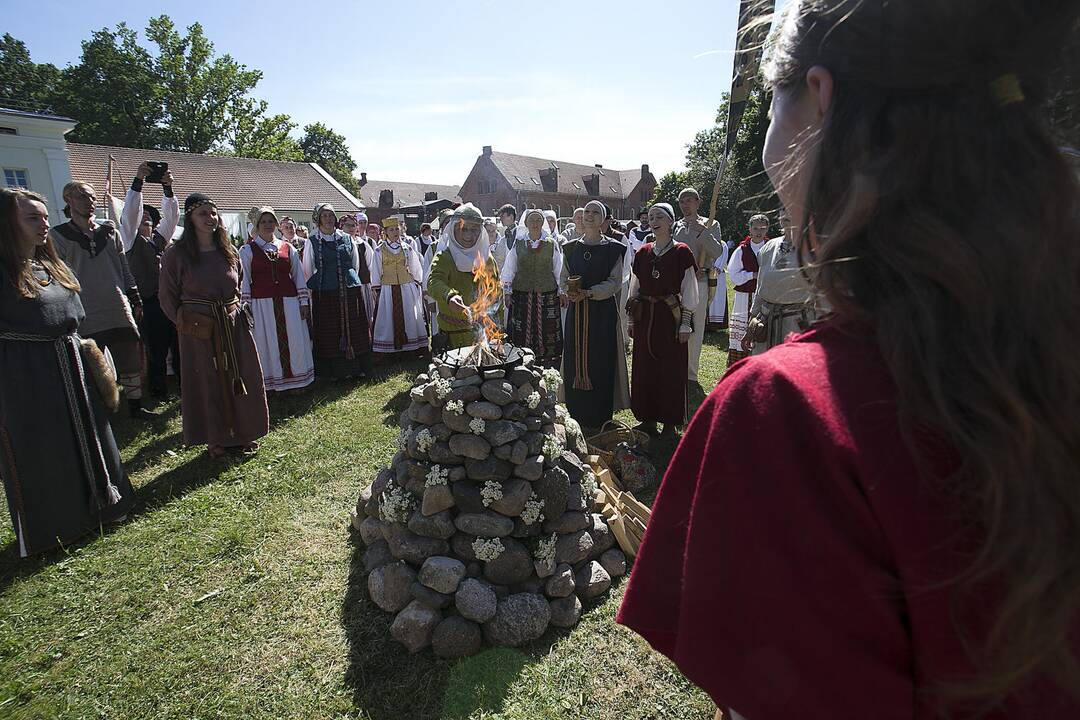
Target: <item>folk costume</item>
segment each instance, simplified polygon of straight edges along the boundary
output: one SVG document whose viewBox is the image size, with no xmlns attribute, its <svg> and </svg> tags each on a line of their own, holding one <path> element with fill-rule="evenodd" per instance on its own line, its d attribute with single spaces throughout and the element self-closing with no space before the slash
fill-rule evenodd
<svg viewBox="0 0 1080 720">
<path fill-rule="evenodd" d="M 33 273 L 40 287 L 36 297 L 24 298 L 6 273 L 0 272 L 0 380 L 0 470 L 20 557 L 70 542 L 124 516 L 133 504 L 134 491 L 123 469 L 98 381 L 111 386 L 113 403 L 118 402 L 114 382 L 100 351 L 85 348 L 76 330 L 85 319 L 78 293 L 56 282 L 45 268 L 34 260 Z"/>
<path fill-rule="evenodd" d="M 758 257 L 764 242 L 752 242 L 752 237 L 748 235 L 732 254 L 728 266 L 728 273 L 734 286 L 735 293 L 729 327 L 728 367 L 750 354 L 742 348 L 742 341 L 746 335 L 749 318 L 749 314 L 757 287 L 757 276 L 759 269 L 759 261 Z"/>
<path fill-rule="evenodd" d="M 634 338 L 631 405 L 635 417 L 643 423 L 664 423 L 666 427 L 686 423 L 688 376 L 682 369 L 687 366 L 689 343 L 680 342 L 678 334 L 691 332 L 694 325 L 694 308 L 699 307 L 698 296 L 700 285 L 696 276 L 697 266 L 693 252 L 687 245 L 673 240 L 659 248 L 654 240 L 647 243 L 634 255 L 628 305 Z M 652 206 L 661 207 L 674 219 L 674 211 L 666 203 Z"/>
<path fill-rule="evenodd" d="M 258 235 L 240 248 L 239 255 L 242 270 L 241 301 L 249 303 L 254 321 L 254 337 L 261 363 L 264 386 L 267 391 L 282 391 L 303 388 L 313 383 L 315 370 L 308 324 L 301 315 L 301 307 L 310 307 L 310 294 L 306 285 L 299 252 L 287 241 L 275 239 L 269 242 Z M 255 225 L 265 213 L 277 217 L 272 207 L 261 207 Z"/>
<path fill-rule="evenodd" d="M 365 374 L 371 348 L 371 337 L 368 308 L 364 286 L 370 286 L 370 249 L 365 242 L 355 242 L 351 236 L 337 229 L 328 236 L 318 229 L 319 214 L 325 209 L 336 213 L 330 203 L 319 203 L 313 213 L 314 228 L 306 242 L 302 265 L 311 296 L 314 355 L 317 374 L 326 374 L 335 378 L 361 376 Z"/>
<path fill-rule="evenodd" d="M 539 363 L 549 367 L 560 367 L 563 356 L 563 334 L 559 284 L 564 259 L 561 245 L 549 231 L 546 221 L 541 228 L 539 237 L 533 240 L 525 223 L 521 226 L 514 248 L 508 252 L 501 274 L 505 292 L 511 296 L 508 325 L 508 334 L 511 343 L 520 347 L 527 347 L 533 350 Z M 539 211 L 530 209 L 525 216 Z"/>
<path fill-rule="evenodd" d="M 126 195 L 124 208 L 141 208 L 144 213 L 150 215 L 154 226 L 149 236 L 141 235 L 141 217 L 132 225 L 122 224 L 120 230 L 125 256 L 141 298 L 143 314 L 139 329 L 146 355 L 149 391 L 154 397 L 163 398 L 167 395 L 167 363 L 169 352 L 173 353 L 174 372 L 179 380 L 179 346 L 175 327 L 162 310 L 158 296 L 161 259 L 174 234 L 179 221 L 179 204 L 170 185 L 162 185 L 163 198 L 161 211 L 151 205 L 143 203 L 142 191 L 143 181 L 136 177 Z"/>
<path fill-rule="evenodd" d="M 73 271 L 81 286 L 80 298 L 85 314 L 79 328 L 80 335 L 94 340 L 99 347 L 109 350 L 117 369 L 118 380 L 128 401 L 131 414 L 138 417 L 142 412 L 141 364 L 142 358 L 139 333 L 133 309 L 141 307 L 142 302 L 136 281 L 129 268 L 120 233 L 111 220 L 97 225 L 92 217 L 90 223 L 91 233 L 84 233 L 71 221 L 52 227 L 50 235 L 59 256 Z M 142 205 L 133 203 L 123 209 L 122 225 L 134 227 L 141 221 Z"/>
<path fill-rule="evenodd" d="M 184 444 L 228 447 L 245 446 L 268 433 L 268 411 L 260 362 L 252 334 L 250 315 L 241 306 L 239 267 L 219 250 L 199 251 L 194 231 L 188 220 L 197 208 L 214 202 L 204 194 L 194 193 L 184 201 L 185 229 L 182 238 L 167 249 L 163 258 L 159 294 L 163 311 L 176 325 L 180 338 L 181 373 L 184 380 L 181 406 Z"/>
<path fill-rule="evenodd" d="M 618 242 L 603 237 L 597 242 L 586 241 L 584 237 L 569 241 L 564 247 L 565 258 L 560 276 L 560 287 L 565 293 L 573 277 L 586 293 L 587 299 L 570 304 L 565 315 L 562 371 L 564 379 L 563 390 L 568 411 L 584 428 L 597 429 L 612 419 L 614 413 L 630 406 L 629 382 L 626 363 L 625 344 L 618 303 L 622 286 L 625 248 Z"/>
<path fill-rule="evenodd" d="M 481 236 L 471 248 L 464 248 L 459 244 L 457 236 L 457 221 L 463 219 L 470 222 L 482 223 L 483 219 L 479 211 L 470 203 L 459 207 L 447 224 L 445 246 L 435 254 L 428 280 L 428 293 L 435 301 L 438 307 L 440 332 L 445 333 L 449 349 L 471 346 L 477 339 L 477 329 L 469 319 L 462 317 L 457 310 L 451 307 L 450 302 L 454 297 L 460 297 L 467 306 L 473 304 L 477 297 L 477 288 L 473 269 L 483 264 L 497 281 L 498 270 L 481 227 Z M 491 310 L 497 312 L 497 307 Z"/>
<path fill-rule="evenodd" d="M 371 280 L 377 296 L 373 337 L 373 351 L 379 353 L 390 353 L 420 350 L 429 347 L 422 292 L 423 269 L 420 257 L 413 245 L 407 242 L 391 241 L 387 238 L 381 241 L 374 254 L 371 271 Z M 383 223 L 384 228 L 398 227 L 397 218 L 387 218 Z"/>
<path fill-rule="evenodd" d="M 695 216 L 681 218 L 672 229 L 672 236 L 675 243 L 683 243 L 690 249 L 698 268 L 706 269 L 712 268 L 717 261 L 726 257 L 726 247 L 722 242 L 719 224 L 713 223 L 706 227 L 707 220 Z M 709 303 L 709 283 L 707 278 L 698 279 L 697 305 L 691 308 L 694 314 L 693 332 L 688 343 L 688 378 L 692 383 L 697 381 Z"/>
<path fill-rule="evenodd" d="M 722 330 L 728 328 L 729 313 L 728 302 L 726 265 L 728 261 L 727 247 L 725 243 L 723 256 L 717 258 L 713 266 L 713 271 L 715 275 L 716 289 L 714 296 L 708 305 L 706 321 L 706 330 Z M 714 281 L 710 279 L 710 284 Z"/>
<path fill-rule="evenodd" d="M 751 307 L 748 334 L 753 342 L 751 354 L 760 354 L 784 341 L 789 336 L 807 331 L 822 313 L 821 301 L 814 298 L 809 281 L 799 267 L 797 253 L 793 245 L 785 235 L 765 241 L 758 255 L 759 267 L 756 290 Z"/>
</svg>

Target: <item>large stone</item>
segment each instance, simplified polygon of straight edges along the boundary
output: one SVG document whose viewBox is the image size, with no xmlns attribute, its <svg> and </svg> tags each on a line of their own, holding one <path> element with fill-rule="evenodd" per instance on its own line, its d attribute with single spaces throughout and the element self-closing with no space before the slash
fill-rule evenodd
<svg viewBox="0 0 1080 720">
<path fill-rule="evenodd" d="M 359 531 L 362 540 L 367 547 L 379 540 L 383 539 L 382 530 L 382 522 L 375 517 L 369 516 L 363 520 L 360 526 Z"/>
<path fill-rule="evenodd" d="M 546 630 L 550 620 L 551 612 L 547 601 L 543 596 L 531 593 L 520 593 L 511 595 L 499 602 L 494 617 L 483 625 L 483 634 L 488 643 L 499 646 L 518 646 L 539 638 Z"/>
<path fill-rule="evenodd" d="M 583 490 L 581 484 L 570 484 L 567 495 L 567 511 L 581 512 L 583 513 L 590 509 L 587 505 L 583 494 Z"/>
<path fill-rule="evenodd" d="M 481 484 L 466 480 L 455 482 L 450 486 L 454 501 L 461 513 L 481 513 L 486 510 L 481 493 Z"/>
<path fill-rule="evenodd" d="M 511 445 L 501 445 L 503 446 L 494 447 L 492 451 L 497 458 L 511 462 L 513 446 Z"/>
<path fill-rule="evenodd" d="M 538 536 L 541 532 L 541 523 L 538 522 L 530 524 L 526 524 L 520 517 L 514 518 L 515 527 L 510 536 L 517 538 L 526 538 Z"/>
<path fill-rule="evenodd" d="M 448 443 L 436 442 L 431 447 L 428 454 L 432 462 L 442 465 L 460 465 L 464 463 L 465 459 L 451 451 Z"/>
<path fill-rule="evenodd" d="M 366 509 L 369 516 L 375 517 L 379 517 L 379 508 L 381 501 L 381 496 L 395 477 L 394 471 L 389 468 L 384 468 L 377 473 L 371 485 L 371 498 Z"/>
<path fill-rule="evenodd" d="M 548 578 L 545 587 L 545 593 L 552 598 L 559 598 L 568 596 L 574 593 L 575 587 L 575 578 L 572 566 L 564 563 L 558 565 L 555 569 L 554 573 Z"/>
<path fill-rule="evenodd" d="M 378 568 L 393 562 L 395 560 L 386 541 L 381 538 L 370 544 L 364 553 L 363 560 L 365 568 L 365 572 L 369 573 Z"/>
<path fill-rule="evenodd" d="M 533 575 L 533 563 L 531 554 L 524 544 L 510 537 L 502 537 L 502 543 L 505 549 L 497 558 L 486 563 L 484 569 L 484 577 L 493 583 L 505 585 L 511 585 L 523 582 Z"/>
<path fill-rule="evenodd" d="M 458 465 L 460 466 L 452 466 L 449 468 L 448 483 L 454 483 L 468 479 L 465 467 Z"/>
<path fill-rule="evenodd" d="M 401 525 L 393 524 L 384 532 L 391 551 L 395 558 L 406 561 L 415 566 L 419 566 L 429 557 L 436 555 L 444 555 L 449 551 L 449 546 L 445 540 L 420 536 Z"/>
<path fill-rule="evenodd" d="M 528 455 L 528 445 L 524 442 L 520 440 L 513 443 L 511 453 L 510 462 L 516 466 L 525 462 Z"/>
<path fill-rule="evenodd" d="M 543 579 L 550 577 L 554 574 L 556 567 L 553 559 L 547 559 L 543 560 L 534 560 L 534 570 L 538 578 Z"/>
<path fill-rule="evenodd" d="M 582 605 L 580 600 L 575 594 L 570 596 L 550 601 L 550 624 L 556 627 L 563 628 L 569 628 L 574 626 L 579 621 L 582 610 Z"/>
<path fill-rule="evenodd" d="M 439 657 L 447 659 L 455 659 L 470 656 L 476 653 L 480 650 L 482 642 L 482 632 L 479 625 L 460 616 L 451 616 L 442 620 L 432 633 L 431 643 L 433 652 Z"/>
<path fill-rule="evenodd" d="M 438 423 L 442 415 L 442 411 L 438 408 L 426 402 L 419 402 L 413 401 L 409 408 L 409 415 L 412 420 L 426 426 L 434 425 Z"/>
<path fill-rule="evenodd" d="M 556 543 L 556 549 L 555 560 L 560 563 L 575 564 L 588 558 L 593 548 L 594 544 L 592 537 L 588 531 L 583 530 L 559 537 Z"/>
<path fill-rule="evenodd" d="M 377 568 L 368 575 L 368 586 L 369 594 L 373 602 L 384 611 L 391 612 L 398 612 L 408 605 L 412 600 L 410 587 L 416 578 L 416 572 L 401 561 L 397 561 Z"/>
<path fill-rule="evenodd" d="M 440 377 L 444 379 L 450 379 L 454 377 L 454 368 L 449 365 L 441 364 L 437 366 L 433 365 L 434 371 Z"/>
<path fill-rule="evenodd" d="M 453 595 L 444 594 L 430 588 L 419 582 L 414 582 L 410 587 L 413 599 L 433 609 L 440 610 L 447 608 L 453 603 Z"/>
<path fill-rule="evenodd" d="M 589 531 L 592 538 L 594 547 L 589 557 L 595 559 L 608 550 L 614 547 L 617 541 L 613 533 L 607 525 L 602 515 L 594 513 L 590 516 L 591 520 L 591 527 Z"/>
<path fill-rule="evenodd" d="M 531 429 L 524 434 L 523 439 L 527 443 L 528 454 L 531 456 L 542 454 L 545 439 L 543 433 L 535 431 Z M 526 425 L 529 426 L 529 421 L 526 421 Z M 533 420 L 536 418 L 531 418 L 528 420 Z"/>
<path fill-rule="evenodd" d="M 479 375 L 475 375 L 471 376 L 455 379 L 451 384 L 451 388 L 454 389 L 472 386 L 479 386 L 483 381 Z"/>
<path fill-rule="evenodd" d="M 590 517 L 583 512 L 568 511 L 556 518 L 546 520 L 543 524 L 543 532 L 548 534 L 553 533 L 557 533 L 561 535 L 571 533 L 591 527 Z"/>
<path fill-rule="evenodd" d="M 435 628 L 442 620 L 442 616 L 440 612 L 414 600 L 405 607 L 397 616 L 390 627 L 391 636 L 406 647 L 412 653 L 417 653 L 430 644 L 432 634 Z"/>
<path fill-rule="evenodd" d="M 444 511 L 449 509 L 455 505 L 455 500 L 450 487 L 446 484 L 425 487 L 422 498 L 421 511 L 424 515 L 429 516 L 436 515 Z"/>
<path fill-rule="evenodd" d="M 490 480 L 501 481 L 509 478 L 514 470 L 514 466 L 506 461 L 493 456 L 479 460 L 468 460 L 465 464 L 468 478 L 473 480 L 482 482 Z"/>
<path fill-rule="evenodd" d="M 524 406 L 518 403 L 511 403 L 503 408 L 502 418 L 506 420 L 517 421 L 524 421 L 529 415 L 529 410 Z"/>
<path fill-rule="evenodd" d="M 524 420 L 524 424 L 526 425 L 527 431 L 537 433 L 541 430 L 543 423 L 542 417 L 530 416 Z"/>
<path fill-rule="evenodd" d="M 422 510 L 415 510 L 408 523 L 408 529 L 419 536 L 448 540 L 456 531 L 451 513 L 447 509 L 432 515 L 425 515 Z"/>
<path fill-rule="evenodd" d="M 502 411 L 501 407 L 493 403 L 485 401 L 476 401 L 468 404 L 465 409 L 467 414 L 474 418 L 480 418 L 486 421 L 490 421 L 499 420 L 502 416 Z"/>
<path fill-rule="evenodd" d="M 515 387 L 519 387 L 527 383 L 533 383 L 537 379 L 532 370 L 522 367 L 518 367 L 511 371 L 508 379 Z"/>
<path fill-rule="evenodd" d="M 451 429 L 443 423 L 439 423 L 430 428 L 431 433 L 438 442 L 448 442 L 453 433 Z"/>
<path fill-rule="evenodd" d="M 532 574 L 522 582 L 514 584 L 510 588 L 511 594 L 525 592 L 537 594 L 541 594 L 545 582 L 534 574 Z"/>
<path fill-rule="evenodd" d="M 367 516 L 367 512 L 366 507 L 371 498 L 372 489 L 370 485 L 367 485 L 361 492 L 357 502 L 356 513 L 359 523 L 362 523 Z M 357 530 L 359 530 L 359 526 L 357 526 Z"/>
<path fill-rule="evenodd" d="M 479 537 L 489 538 L 509 536 L 513 530 L 513 520 L 496 512 L 485 511 L 481 513 L 462 513 L 455 518 L 454 523 L 459 531 Z"/>
<path fill-rule="evenodd" d="M 457 591 L 459 583 L 465 576 L 466 569 L 464 563 L 454 558 L 442 556 L 433 556 L 424 561 L 418 575 L 419 582 L 432 589 L 445 594 L 451 594 Z"/>
<path fill-rule="evenodd" d="M 515 400 L 522 403 L 526 402 L 528 398 L 535 390 L 530 377 L 527 381 L 518 386 L 515 392 Z"/>
<path fill-rule="evenodd" d="M 418 384 L 411 389 L 409 395 L 411 401 L 421 402 L 425 400 L 426 383 L 424 384 Z"/>
<path fill-rule="evenodd" d="M 497 596 L 493 589 L 485 583 L 477 579 L 467 578 L 461 584 L 454 598 L 455 607 L 462 616 L 470 620 L 480 623 L 487 622 L 495 615 L 497 604 Z"/>
<path fill-rule="evenodd" d="M 462 560 L 471 562 L 477 560 L 472 544 L 476 539 L 475 537 L 464 533 L 457 533 L 450 539 L 450 545 L 455 556 Z"/>
<path fill-rule="evenodd" d="M 451 376 L 460 379 L 478 376 L 479 372 L 475 366 L 464 365 L 451 372 Z"/>
<path fill-rule="evenodd" d="M 471 434 L 470 422 L 474 419 L 464 412 L 460 414 L 444 409 L 442 418 L 445 425 L 451 430 L 456 433 Z"/>
<path fill-rule="evenodd" d="M 421 497 L 425 491 L 426 485 L 426 479 L 416 479 L 407 477 L 404 483 L 404 487 L 409 494 L 415 497 Z"/>
<path fill-rule="evenodd" d="M 578 457 L 573 452 L 564 452 L 559 459 L 559 465 L 567 474 L 571 484 L 577 483 L 580 484 L 586 471 L 586 467 Z"/>
<path fill-rule="evenodd" d="M 447 402 L 454 401 L 460 401 L 465 405 L 479 399 L 481 395 L 480 389 L 476 383 L 464 386 L 458 387 L 451 390 L 447 397 Z"/>
<path fill-rule="evenodd" d="M 601 554 L 599 562 L 611 578 L 622 577 L 626 571 L 627 562 L 625 554 L 619 548 L 611 548 Z"/>
<path fill-rule="evenodd" d="M 545 472 L 541 478 L 533 483 L 533 490 L 544 502 L 544 513 L 546 517 L 558 518 L 566 511 L 569 486 L 569 481 L 565 471 L 558 468 L 551 468 Z"/>
<path fill-rule="evenodd" d="M 577 595 L 584 600 L 597 597 L 607 592 L 611 585 L 611 577 L 599 562 L 594 560 L 580 568 L 575 574 L 575 585 Z"/>
<path fill-rule="evenodd" d="M 481 386 L 481 393 L 484 398 L 493 403 L 500 406 L 504 406 L 512 402 L 514 398 L 514 388 L 510 383 L 500 379 L 485 381 Z"/>
<path fill-rule="evenodd" d="M 543 474 L 544 459 L 544 455 L 535 455 L 526 458 L 522 463 L 515 463 L 514 471 L 514 475 L 531 482 L 539 480 Z M 515 448 L 518 446 L 516 442 Z"/>
<path fill-rule="evenodd" d="M 525 425 L 507 420 L 496 420 L 487 423 L 483 435 L 486 440 L 493 446 L 499 446 L 516 441 L 525 433 Z"/>
<path fill-rule="evenodd" d="M 430 463 L 410 459 L 405 461 L 404 466 L 408 477 L 415 480 L 426 481 L 427 475 L 430 469 Z"/>
<path fill-rule="evenodd" d="M 482 460 L 489 457 L 491 453 L 491 445 L 482 437 L 478 435 L 468 434 L 457 434 L 452 436 L 449 442 L 449 447 L 452 452 L 463 457 L 478 460 Z"/>
<path fill-rule="evenodd" d="M 523 510 L 532 493 L 532 487 L 528 482 L 514 477 L 502 483 L 502 498 L 491 503 L 490 509 L 511 518 L 518 517 Z"/>
</svg>

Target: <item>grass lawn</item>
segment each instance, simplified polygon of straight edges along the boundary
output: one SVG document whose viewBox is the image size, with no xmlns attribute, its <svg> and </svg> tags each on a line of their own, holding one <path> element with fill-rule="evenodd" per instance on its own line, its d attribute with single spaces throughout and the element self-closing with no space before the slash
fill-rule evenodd
<svg viewBox="0 0 1080 720">
<path fill-rule="evenodd" d="M 186 718 L 368 718 L 378 720 L 445 718 L 612 718 L 712 718 L 712 704 L 666 661 L 613 619 L 626 582 L 588 610 L 573 631 L 552 630 L 524 649 L 491 649 L 465 660 L 445 663 L 426 651 L 413 656 L 388 636 L 390 617 L 367 600 L 359 540 L 349 531 L 348 514 L 362 488 L 393 455 L 397 415 L 406 406 L 409 383 L 424 364 L 414 361 L 382 367 L 367 385 L 316 383 L 313 393 L 271 401 L 271 430 L 256 457 L 225 462 L 208 460 L 199 448 L 183 448 L 178 403 L 170 404 L 157 427 L 136 426 L 118 416 L 114 428 L 139 498 L 128 522 L 66 550 L 27 560 L 18 559 L 8 515 L 0 519 L 0 718 Z M 708 334 L 700 373 L 707 393 L 725 369 L 726 334 Z M 665 466 L 673 447 L 654 447 L 658 463 Z M 703 395 L 691 389 L 694 408 Z"/>
</svg>

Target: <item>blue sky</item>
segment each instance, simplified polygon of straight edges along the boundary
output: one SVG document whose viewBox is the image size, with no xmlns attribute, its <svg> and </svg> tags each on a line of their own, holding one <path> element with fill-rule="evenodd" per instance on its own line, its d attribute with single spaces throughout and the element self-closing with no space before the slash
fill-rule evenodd
<svg viewBox="0 0 1080 720">
<path fill-rule="evenodd" d="M 286 112 L 301 125 L 320 120 L 345 136 L 360 170 L 376 179 L 461 184 L 485 144 L 504 151 L 624 170 L 648 163 L 657 176 L 683 167 L 685 147 L 696 132 L 712 124 L 722 91 L 729 89 L 738 0 L 519 1 L 463 0 L 453 3 L 422 0 L 327 2 L 323 0 L 242 2 L 156 3 L 130 1 L 3 0 L 4 5 L 19 3 L 19 13 L 6 13 L 3 30 L 26 42 L 34 60 L 63 66 L 78 60 L 81 42 L 95 29 L 124 21 L 142 33 L 150 16 L 168 13 L 179 28 L 200 21 L 216 50 L 265 73 L 253 94 L 268 101 L 270 113 Z"/>
</svg>

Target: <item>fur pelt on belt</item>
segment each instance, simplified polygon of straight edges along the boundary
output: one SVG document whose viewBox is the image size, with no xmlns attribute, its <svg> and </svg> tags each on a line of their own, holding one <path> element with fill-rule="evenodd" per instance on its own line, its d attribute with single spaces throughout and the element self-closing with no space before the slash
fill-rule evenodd
<svg viewBox="0 0 1080 720">
<path fill-rule="evenodd" d="M 82 338 L 81 343 L 81 350 L 82 358 L 90 373 L 106 407 L 111 412 L 116 412 L 120 404 L 120 390 L 114 368 L 94 340 Z"/>
</svg>

